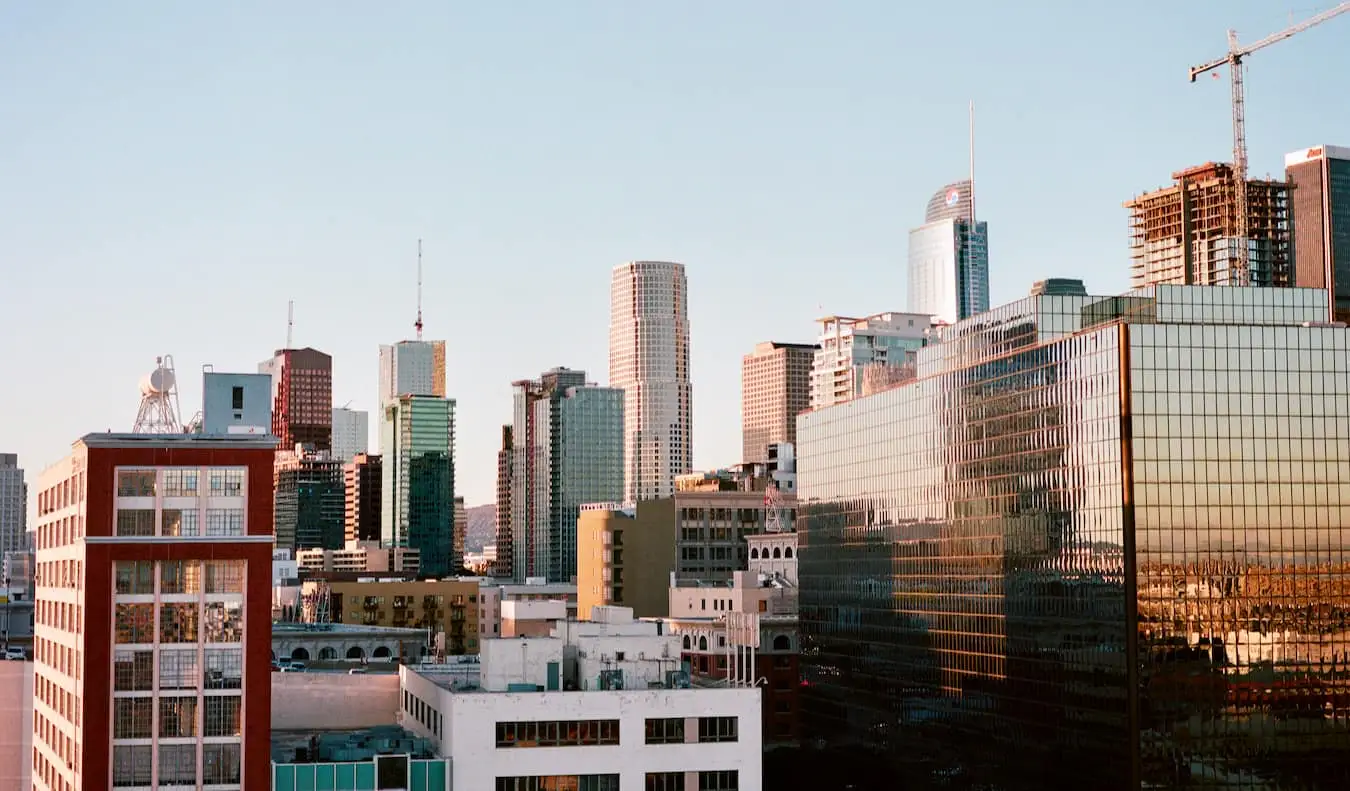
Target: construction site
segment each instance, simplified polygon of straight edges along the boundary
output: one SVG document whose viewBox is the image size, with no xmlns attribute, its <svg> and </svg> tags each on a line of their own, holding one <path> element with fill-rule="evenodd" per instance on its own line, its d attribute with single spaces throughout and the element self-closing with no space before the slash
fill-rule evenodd
<svg viewBox="0 0 1350 791">
<path fill-rule="evenodd" d="M 1230 164 L 1211 162 L 1171 174 L 1175 185 L 1144 194 L 1128 201 L 1132 288 L 1155 284 L 1291 286 L 1293 274 L 1290 184 L 1282 181 L 1249 180 L 1240 186 Z M 1240 187 L 1245 186 L 1246 234 L 1239 232 Z"/>
</svg>

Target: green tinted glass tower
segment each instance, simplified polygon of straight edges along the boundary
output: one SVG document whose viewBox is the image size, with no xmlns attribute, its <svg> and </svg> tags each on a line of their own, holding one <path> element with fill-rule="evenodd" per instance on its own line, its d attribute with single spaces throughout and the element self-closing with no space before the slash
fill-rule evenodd
<svg viewBox="0 0 1350 791">
<path fill-rule="evenodd" d="M 405 547 L 419 550 L 422 573 L 429 575 L 445 575 L 457 572 L 461 564 L 453 552 L 455 401 L 434 396 L 404 395 L 385 401 L 382 418 L 383 484 L 382 544 L 387 547 Z"/>
</svg>

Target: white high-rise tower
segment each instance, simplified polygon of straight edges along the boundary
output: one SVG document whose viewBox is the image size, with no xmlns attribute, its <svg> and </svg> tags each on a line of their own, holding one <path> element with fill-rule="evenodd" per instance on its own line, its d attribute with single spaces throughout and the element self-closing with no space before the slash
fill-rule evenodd
<svg viewBox="0 0 1350 791">
<path fill-rule="evenodd" d="M 624 452 L 626 500 L 633 501 L 672 497 L 675 477 L 692 469 L 692 421 L 689 364 L 690 333 L 687 306 L 687 280 L 682 263 L 639 261 L 619 265 L 612 272 L 609 365 L 609 385 L 624 390 Z"/>
</svg>

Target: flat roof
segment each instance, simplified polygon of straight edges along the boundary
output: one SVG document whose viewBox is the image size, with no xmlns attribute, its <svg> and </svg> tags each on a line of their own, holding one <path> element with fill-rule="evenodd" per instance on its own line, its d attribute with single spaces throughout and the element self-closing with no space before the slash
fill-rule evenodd
<svg viewBox="0 0 1350 791">
<path fill-rule="evenodd" d="M 417 628 L 331 623 L 333 624 L 314 624 L 287 622 L 273 622 L 272 631 L 274 637 L 279 633 L 288 635 L 320 635 L 331 634 L 345 636 L 354 636 L 368 634 L 389 637 L 402 636 L 424 638 L 427 633 L 427 629 Z"/>
<path fill-rule="evenodd" d="M 358 729 L 332 730 L 315 729 L 271 731 L 271 760 L 280 765 L 346 762 L 354 760 L 366 760 L 377 755 L 393 755 L 410 754 L 413 759 L 437 758 L 434 743 L 395 724 Z M 353 759 L 353 753 L 370 755 L 364 759 Z M 304 751 L 303 759 L 298 751 Z M 311 754 L 317 747 L 317 754 Z"/>
<path fill-rule="evenodd" d="M 103 432 L 86 434 L 72 445 L 82 444 L 87 447 L 101 448 L 151 446 L 158 447 L 203 447 L 257 449 L 274 449 L 279 439 L 271 435 L 215 434 L 148 434 Z"/>
</svg>

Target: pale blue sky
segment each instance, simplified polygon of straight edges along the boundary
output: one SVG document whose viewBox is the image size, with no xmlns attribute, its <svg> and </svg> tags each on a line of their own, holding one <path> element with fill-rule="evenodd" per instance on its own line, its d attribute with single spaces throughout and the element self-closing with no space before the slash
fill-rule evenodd
<svg viewBox="0 0 1350 791">
<path fill-rule="evenodd" d="M 377 345 L 410 336 L 414 317 L 415 239 L 426 240 L 426 337 L 448 339 L 449 387 L 459 403 L 458 482 L 471 505 L 492 501 L 499 426 L 510 418 L 510 382 L 558 364 L 606 378 L 609 268 L 636 257 L 685 261 L 690 284 L 696 465 L 704 469 L 739 461 L 739 357 L 759 340 L 810 340 L 817 315 L 904 309 L 906 237 L 935 189 L 966 174 L 966 103 L 975 99 L 979 115 L 978 207 L 990 224 L 992 302 L 1009 302 L 1042 276 L 1081 276 L 1095 292 L 1118 292 L 1127 286 L 1125 198 L 1165 183 L 1173 169 L 1231 156 L 1227 79 L 1188 84 L 1186 67 L 1223 53 L 1228 26 L 1251 41 L 1331 3 L 1210 2 L 788 2 L 784 0 L 425 2 L 0 1 L 0 450 L 18 452 L 32 479 L 85 431 L 130 429 L 137 405 L 137 382 L 161 352 L 176 355 L 185 420 L 200 406 L 200 364 L 247 371 L 285 342 L 286 299 L 296 299 L 295 341 L 334 355 L 334 400 L 370 410 L 375 402 Z M 1284 152 L 1319 143 L 1350 144 L 1350 107 L 1342 87 L 1350 66 L 1350 14 L 1250 58 L 1248 115 L 1253 173 L 1282 173 Z"/>
</svg>

